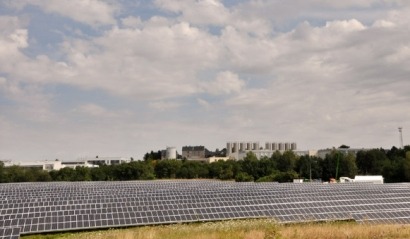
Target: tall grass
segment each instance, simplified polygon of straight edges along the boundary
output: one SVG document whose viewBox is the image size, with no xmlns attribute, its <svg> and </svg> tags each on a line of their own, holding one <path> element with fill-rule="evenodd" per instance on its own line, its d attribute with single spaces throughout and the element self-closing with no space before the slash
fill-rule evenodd
<svg viewBox="0 0 410 239">
<path fill-rule="evenodd" d="M 183 239 L 187 238 L 192 239 L 300 239 L 304 238 L 315 239 L 325 239 L 329 238 L 336 239 L 361 239 L 410 238 L 410 226 L 398 225 L 369 225 L 357 224 L 353 222 L 311 223 L 306 224 L 278 225 L 272 220 L 265 219 L 261 220 L 237 220 L 218 222 L 183 224 L 139 227 L 123 229 L 115 229 L 75 233 L 44 235 L 24 236 L 25 239 L 88 239 Z"/>
</svg>

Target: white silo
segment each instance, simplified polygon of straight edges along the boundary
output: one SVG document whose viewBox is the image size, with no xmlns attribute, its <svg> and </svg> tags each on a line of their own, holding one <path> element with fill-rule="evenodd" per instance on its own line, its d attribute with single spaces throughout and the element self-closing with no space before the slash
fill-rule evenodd
<svg viewBox="0 0 410 239">
<path fill-rule="evenodd" d="M 241 142 L 240 145 L 240 151 L 245 151 L 246 149 L 246 142 Z"/>
<path fill-rule="evenodd" d="M 257 142 L 253 142 L 253 146 L 252 150 L 259 150 L 259 143 Z"/>
<path fill-rule="evenodd" d="M 233 148 L 232 152 L 236 152 L 234 153 L 238 152 L 238 142 L 234 142 L 233 144 Z"/>
<path fill-rule="evenodd" d="M 177 152 L 175 147 L 167 147 L 166 152 L 166 159 L 176 159 L 177 157 Z"/>
<path fill-rule="evenodd" d="M 285 150 L 285 146 L 284 143 L 279 143 L 278 146 L 280 147 L 278 147 L 280 151 L 281 151 Z"/>
<path fill-rule="evenodd" d="M 232 143 L 231 142 L 227 142 L 226 153 L 227 157 L 228 156 L 232 154 Z"/>
</svg>

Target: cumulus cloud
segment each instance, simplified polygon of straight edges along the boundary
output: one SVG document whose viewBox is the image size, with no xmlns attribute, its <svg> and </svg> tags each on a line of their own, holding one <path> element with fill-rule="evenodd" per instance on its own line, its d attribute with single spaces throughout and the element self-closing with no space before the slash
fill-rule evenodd
<svg viewBox="0 0 410 239">
<path fill-rule="evenodd" d="M 180 104 L 175 102 L 174 102 L 157 101 L 153 102 L 150 102 L 149 105 L 152 108 L 156 110 L 165 111 L 174 110 L 179 107 L 180 107 Z"/>
<path fill-rule="evenodd" d="M 409 10 L 406 1 L 354 1 L 332 2 L 319 0 L 309 1 L 292 1 L 293 4 L 283 4 L 278 1 L 244 1 L 227 6 L 221 1 L 156 1 L 148 7 L 152 12 L 138 15 L 128 11 L 117 17 L 117 11 L 122 7 L 107 1 L 8 1 L 8 6 L 15 6 L 14 16 L 0 16 L 0 102 L 12 102 L 15 107 L 1 105 L 0 127 L 16 140 L 23 140 L 26 133 L 18 128 L 30 129 L 26 135 L 29 140 L 43 136 L 42 143 L 52 143 L 46 137 L 59 134 L 59 142 L 81 138 L 87 143 L 110 134 L 117 142 L 105 153 L 132 152 L 122 146 L 146 145 L 153 148 L 138 148 L 140 155 L 151 149 L 156 150 L 163 145 L 194 144 L 174 137 L 180 133 L 210 147 L 222 147 L 227 139 L 284 140 L 297 141 L 301 148 L 329 147 L 344 144 L 379 147 L 395 144 L 390 129 L 395 130 L 399 124 L 405 128 L 410 113 L 403 110 L 409 108 L 410 96 L 409 66 L 410 60 Z M 25 5 L 36 5 L 45 13 L 43 17 L 52 19 L 57 14 L 97 28 L 97 33 L 81 29 L 81 36 L 65 32 L 59 41 L 54 43 L 60 57 L 50 57 L 45 44 L 37 51 L 32 51 L 31 44 L 36 40 L 31 23 L 21 20 L 31 13 Z M 72 151 L 96 153 L 107 141 L 101 141 L 90 144 L 91 151 L 83 150 L 80 143 L 69 145 Z M 68 27 L 78 30 L 78 24 L 67 21 Z M 36 147 L 27 141 L 24 145 L 34 151 Z M 74 7 L 75 3 L 88 5 L 88 7 Z M 112 100 L 121 110 L 109 105 Z M 51 129 L 45 129 L 47 125 L 56 125 Z"/>
<path fill-rule="evenodd" d="M 112 25 L 116 23 L 114 16 L 115 13 L 119 10 L 117 5 L 105 1 L 99 0 L 79 0 L 75 1 L 71 0 L 61 0 L 57 1 L 49 0 L 18 0 L 9 2 L 9 6 L 21 9 L 28 5 L 38 6 L 46 12 L 51 13 L 55 13 L 60 15 L 91 26 Z"/>
<path fill-rule="evenodd" d="M 145 23 L 143 29 L 115 28 L 108 31 L 101 37 L 96 38 L 91 41 L 69 41 L 64 44 L 64 50 L 67 54 L 67 64 L 72 69 L 75 76 L 67 80 L 72 84 L 87 87 L 97 87 L 118 94 L 130 97 L 140 97 L 156 99 L 190 94 L 195 93 L 196 90 L 192 81 L 196 79 L 196 73 L 201 70 L 214 65 L 218 57 L 218 45 L 215 37 L 197 28 L 191 26 L 187 23 L 179 23 L 168 25 L 168 23 L 158 24 L 157 20 L 153 19 Z M 87 79 L 86 82 L 80 78 Z M 157 24 L 152 24 L 153 20 Z"/>
<path fill-rule="evenodd" d="M 205 25 L 212 24 L 217 25 L 221 25 L 226 23 L 230 13 L 228 9 L 218 0 L 202 0 L 198 1 L 192 0 L 174 1 L 160 0 L 156 0 L 155 3 L 157 6 L 167 11 L 171 11 L 173 12 L 180 13 L 181 15 L 180 19 L 194 24 Z"/>
<path fill-rule="evenodd" d="M 205 91 L 211 94 L 225 94 L 238 93 L 243 89 L 245 85 L 244 81 L 240 79 L 238 75 L 232 72 L 228 71 L 223 71 L 225 72 L 219 72 L 216 77 L 215 80 L 202 83 L 202 87 L 206 90 Z"/>
<path fill-rule="evenodd" d="M 93 116 L 107 116 L 111 115 L 105 108 L 99 105 L 91 103 L 87 103 L 82 105 L 75 110 L 76 111 Z"/>
</svg>

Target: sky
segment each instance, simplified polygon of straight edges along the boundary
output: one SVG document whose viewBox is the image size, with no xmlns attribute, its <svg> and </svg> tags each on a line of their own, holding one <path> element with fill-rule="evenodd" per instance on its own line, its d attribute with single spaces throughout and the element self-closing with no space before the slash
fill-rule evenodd
<svg viewBox="0 0 410 239">
<path fill-rule="evenodd" d="M 317 0 L 139 0 L 0 0 L 0 159 L 20 161 L 46 160 L 73 160 L 81 157 L 118 156 L 142 159 L 145 153 L 173 146 L 180 152 L 184 145 L 203 145 L 212 150 L 225 148 L 228 141 L 296 142 L 299 150 L 330 148 L 344 144 L 354 148 L 389 148 L 400 145 L 398 127 L 403 127 L 403 143 L 408 145 L 410 126 L 410 0 L 349 0 L 339 1 Z"/>
</svg>

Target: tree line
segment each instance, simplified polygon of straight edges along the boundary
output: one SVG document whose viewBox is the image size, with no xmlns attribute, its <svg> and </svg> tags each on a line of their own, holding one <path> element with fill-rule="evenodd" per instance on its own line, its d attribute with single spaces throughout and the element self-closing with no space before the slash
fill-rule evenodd
<svg viewBox="0 0 410 239">
<path fill-rule="evenodd" d="M 68 181 L 111 181 L 134 180 L 173 179 L 208 179 L 233 180 L 241 182 L 248 181 L 262 182 L 267 181 L 290 182 L 297 178 L 308 180 L 312 179 L 327 181 L 331 178 L 338 178 L 342 176 L 353 177 L 357 175 L 383 175 L 385 182 L 410 182 L 410 146 L 405 146 L 402 150 L 394 147 L 389 150 L 379 149 L 363 150 L 356 154 L 350 153 L 346 154 L 335 148 L 323 159 L 315 156 L 297 156 L 293 151 L 277 152 L 273 153 L 271 157 L 263 157 L 259 160 L 254 153 L 249 152 L 243 160 L 236 161 L 232 160 L 208 163 L 186 160 L 163 160 L 147 157 L 143 160 L 115 165 L 103 165 L 93 168 L 82 167 L 72 168 L 65 168 L 48 172 L 40 169 L 16 166 L 6 167 L 0 162 L 0 183 L 17 182 Z"/>
</svg>

